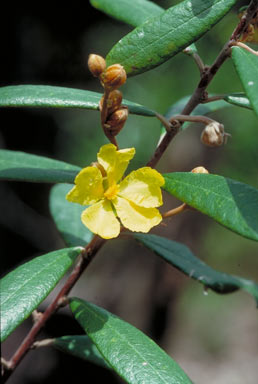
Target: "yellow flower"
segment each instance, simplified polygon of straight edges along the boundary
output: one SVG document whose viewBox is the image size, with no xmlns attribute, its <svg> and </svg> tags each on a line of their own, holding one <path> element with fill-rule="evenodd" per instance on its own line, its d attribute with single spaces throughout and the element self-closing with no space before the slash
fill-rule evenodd
<svg viewBox="0 0 258 384">
<path fill-rule="evenodd" d="M 75 185 L 66 197 L 68 201 L 90 206 L 83 211 L 81 217 L 82 222 L 86 226 L 94 233 L 106 239 L 114 238 L 118 236 L 120 232 L 120 223 L 129 230 L 134 231 L 147 233 L 153 227 L 159 224 L 163 218 L 156 207 L 163 205 L 160 187 L 164 184 L 164 178 L 155 170 L 149 167 L 144 167 L 132 172 L 121 181 L 122 177 L 128 166 L 129 162 L 135 154 L 135 149 L 131 148 L 119 150 L 112 144 L 108 144 L 101 147 L 97 156 L 98 160 L 98 167 L 90 166 L 81 170 L 75 179 Z"/>
</svg>

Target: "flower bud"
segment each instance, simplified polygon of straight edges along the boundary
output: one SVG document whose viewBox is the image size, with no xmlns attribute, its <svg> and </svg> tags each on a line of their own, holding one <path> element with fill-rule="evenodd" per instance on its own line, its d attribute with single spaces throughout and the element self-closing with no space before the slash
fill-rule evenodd
<svg viewBox="0 0 258 384">
<path fill-rule="evenodd" d="M 112 114 L 115 111 L 120 108 L 122 101 L 122 93 L 118 90 L 114 90 L 109 93 L 107 101 L 107 107 L 108 111 L 107 115 L 108 115 Z M 99 107 L 100 111 L 102 111 L 103 105 L 104 96 L 102 96 L 101 100 L 100 98 Z"/>
<path fill-rule="evenodd" d="M 116 64 L 109 66 L 106 70 L 101 76 L 102 84 L 105 88 L 114 89 L 115 89 L 121 86 L 126 82 L 127 76 L 125 71 L 123 67 L 119 64 Z"/>
<path fill-rule="evenodd" d="M 223 125 L 215 121 L 207 125 L 206 126 L 201 135 L 201 142 L 206 145 L 212 147 L 221 146 L 225 141 L 225 135 L 228 136 L 228 134 L 225 134 Z"/>
<path fill-rule="evenodd" d="M 192 173 L 198 173 L 207 174 L 209 173 L 207 169 L 201 166 L 199 166 L 191 170 Z"/>
<path fill-rule="evenodd" d="M 88 60 L 88 67 L 94 77 L 99 77 L 105 70 L 106 66 L 106 62 L 104 58 L 98 55 L 94 54 L 90 54 Z"/>
<path fill-rule="evenodd" d="M 111 114 L 108 119 L 105 125 L 105 126 L 109 133 L 113 136 L 115 136 L 120 132 L 124 125 L 128 117 L 128 108 L 126 107 L 122 107 Z"/>
</svg>

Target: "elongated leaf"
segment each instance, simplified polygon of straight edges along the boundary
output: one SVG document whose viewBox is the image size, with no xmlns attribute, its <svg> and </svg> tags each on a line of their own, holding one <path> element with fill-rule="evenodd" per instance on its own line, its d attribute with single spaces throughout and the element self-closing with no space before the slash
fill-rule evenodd
<svg viewBox="0 0 258 384">
<path fill-rule="evenodd" d="M 5 107 L 34 107 L 57 108 L 80 108 L 98 110 L 99 108 L 99 102 L 103 94 L 85 90 L 53 86 L 35 85 L 19 85 L 17 86 L 8 86 L 0 88 L 0 106 Z M 139 115 L 150 116 L 155 116 L 155 112 L 148 108 L 136 103 L 131 102 L 127 100 L 123 100 L 123 105 L 128 106 L 130 113 Z"/>
<path fill-rule="evenodd" d="M 67 271 L 72 265 L 79 254 L 82 248 L 77 247 L 75 248 L 69 248 L 56 251 L 38 257 L 20 266 L 4 277 L 1 281 L 1 341 L 5 340 L 15 329 L 21 323 L 32 313 L 54 288 Z"/>
<path fill-rule="evenodd" d="M 111 0 L 90 0 L 91 5 L 98 9 L 115 18 L 126 23 L 135 27 L 144 23 L 148 18 L 161 14 L 164 10 L 164 9 L 152 2 L 147 0 L 133 0 L 135 1 L 127 0 L 121 0 L 117 1 Z"/>
<path fill-rule="evenodd" d="M 82 224 L 81 219 L 81 214 L 86 207 L 79 204 L 68 202 L 66 199 L 66 194 L 70 191 L 72 186 L 68 184 L 59 184 L 52 187 L 50 195 L 50 211 L 57 227 L 61 234 L 64 240 L 68 246 L 84 246 L 90 242 L 93 236 L 91 232 Z"/>
<path fill-rule="evenodd" d="M 258 190 L 248 185 L 219 175 L 187 173 L 172 173 L 163 175 L 165 179 L 165 184 L 163 188 L 168 192 L 184 202 L 212 218 L 224 226 L 241 235 L 250 239 L 258 241 Z"/>
<path fill-rule="evenodd" d="M 80 167 L 68 164 L 64 162 L 26 153 L 7 150 L 0 150 L 0 179 L 14 180 L 36 182 L 58 183 L 62 182 L 73 183 L 76 174 L 80 171 Z"/>
<path fill-rule="evenodd" d="M 232 47 L 232 57 L 234 65 L 241 81 L 246 94 L 249 99 L 252 106 L 258 116 L 258 56 L 255 55 L 249 52 L 244 49 L 237 47 Z"/>
<path fill-rule="evenodd" d="M 91 339 L 107 362 L 126 382 L 131 384 L 150 383 L 167 383 L 172 384 L 191 383 L 191 381 L 175 361 L 170 358 L 163 350 L 144 334 L 139 330 L 107 311 L 93 304 L 73 297 L 70 301 L 70 307 L 76 319 L 80 324 Z"/>
<path fill-rule="evenodd" d="M 169 263 L 193 279 L 197 280 L 207 288 L 209 288 L 218 293 L 223 294 L 234 292 L 239 289 L 243 289 L 252 295 L 255 299 L 258 306 L 258 286 L 255 282 L 221 272 L 215 270 L 196 257 L 186 245 L 155 235 L 135 234 L 134 237 Z"/>
<path fill-rule="evenodd" d="M 224 96 L 224 100 L 229 103 L 233 105 L 249 109 L 253 109 L 249 100 L 244 93 L 232 93 L 234 94 L 229 94 Z"/>
<path fill-rule="evenodd" d="M 145 22 L 151 18 L 161 14 L 165 10 L 153 2 L 146 0 L 134 0 L 133 2 L 130 0 L 112 1 L 114 0 L 90 0 L 91 4 L 96 8 L 104 12 L 110 16 L 115 18 L 128 24 L 134 27 L 137 27 Z M 195 53 L 197 53 L 197 49 L 195 45 L 196 44 L 192 44 L 183 51 L 188 55 L 191 56 Z"/>
<path fill-rule="evenodd" d="M 105 361 L 95 345 L 88 336 L 82 335 L 73 335 L 69 336 L 65 336 L 58 338 L 54 339 L 52 345 L 59 350 L 70 354 L 74 356 L 93 363 L 106 368 L 110 368 L 106 361 Z"/>
<path fill-rule="evenodd" d="M 198 0 L 192 1 L 186 0 L 170 8 L 162 14 L 152 18 L 141 25 L 120 40 L 111 50 L 106 57 L 107 65 L 118 63 L 122 64 L 129 76 L 144 72 L 161 64 L 188 46 L 199 38 L 204 34 L 225 15 L 236 2 L 236 0 Z"/>
<path fill-rule="evenodd" d="M 214 112 L 223 108 L 231 106 L 231 105 L 223 100 L 217 100 L 215 101 L 203 104 L 199 104 L 194 110 L 191 115 L 193 116 L 202 115 L 206 115 L 210 113 Z M 165 116 L 168 120 L 173 116 L 181 113 L 184 107 L 188 101 L 190 97 L 191 96 L 185 96 L 172 105 L 167 111 L 165 115 Z M 166 132 L 166 129 L 162 126 L 159 142 L 162 140 Z M 186 122 L 181 126 L 181 130 L 184 130 L 190 126 L 191 124 L 190 122 Z"/>
</svg>

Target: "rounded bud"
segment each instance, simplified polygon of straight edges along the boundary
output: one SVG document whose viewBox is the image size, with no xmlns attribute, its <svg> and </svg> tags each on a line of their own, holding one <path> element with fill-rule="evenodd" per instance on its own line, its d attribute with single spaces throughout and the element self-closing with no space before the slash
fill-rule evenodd
<svg viewBox="0 0 258 384">
<path fill-rule="evenodd" d="M 225 141 L 225 137 L 224 126 L 218 122 L 214 121 L 207 125 L 206 126 L 201 135 L 201 142 L 206 145 L 212 147 L 221 146 Z"/>
<path fill-rule="evenodd" d="M 128 109 L 127 107 L 123 107 L 119 109 L 118 109 L 110 115 L 108 119 L 105 124 L 105 126 L 109 133 L 113 136 L 115 136 L 120 132 L 124 125 L 128 117 Z"/>
<path fill-rule="evenodd" d="M 114 90 L 109 93 L 107 101 L 107 107 L 108 111 L 107 115 L 109 115 L 121 107 L 122 99 L 123 98 L 122 93 L 118 90 Z M 100 111 L 102 111 L 103 105 L 104 96 L 102 96 L 101 100 L 100 98 L 99 107 Z"/>
<path fill-rule="evenodd" d="M 88 67 L 94 77 L 98 77 L 105 71 L 106 67 L 106 62 L 104 58 L 98 55 L 94 54 L 90 54 L 88 60 Z"/>
<path fill-rule="evenodd" d="M 191 170 L 192 173 L 198 173 L 207 174 L 209 173 L 207 169 L 201 166 L 198 166 Z"/>
<path fill-rule="evenodd" d="M 126 82 L 127 76 L 125 71 L 123 67 L 119 64 L 115 64 L 110 66 L 109 66 L 101 76 L 102 84 L 105 88 L 114 89 L 115 89 L 121 86 Z"/>
</svg>

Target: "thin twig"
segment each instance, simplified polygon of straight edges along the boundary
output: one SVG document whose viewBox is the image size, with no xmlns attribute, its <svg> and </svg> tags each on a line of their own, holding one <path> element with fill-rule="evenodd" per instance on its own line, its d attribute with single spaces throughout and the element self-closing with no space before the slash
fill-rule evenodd
<svg viewBox="0 0 258 384">
<path fill-rule="evenodd" d="M 158 119 L 158 121 L 159 119 L 165 128 L 167 132 L 170 132 L 171 130 L 171 125 L 170 121 L 166 119 L 166 117 L 156 112 L 155 113 L 155 114 Z"/>
<path fill-rule="evenodd" d="M 193 116 L 187 115 L 175 115 L 171 117 L 169 121 L 171 122 L 175 121 L 184 122 L 194 122 L 201 123 L 207 125 L 216 121 L 212 119 L 202 115 L 197 115 Z"/>
<path fill-rule="evenodd" d="M 231 53 L 231 48 L 232 44 L 238 40 L 249 24 L 257 10 L 258 6 L 258 0 L 252 0 L 248 7 L 246 12 L 241 19 L 239 23 L 233 32 L 229 41 L 225 45 L 219 54 L 212 66 L 207 68 L 202 75 L 199 83 L 192 96 L 180 114 L 185 115 L 190 115 L 193 110 L 205 99 L 204 94 L 206 89 L 213 79 L 215 75 L 224 62 L 230 57 Z M 176 135 L 180 129 L 179 127 L 176 131 L 172 132 L 167 132 L 164 137 L 159 144 L 155 152 L 150 160 L 147 165 L 151 167 L 155 167 L 169 145 L 172 140 Z"/>
<path fill-rule="evenodd" d="M 207 103 L 220 100 L 224 100 L 225 95 L 213 95 L 215 96 L 211 96 L 203 99 L 203 100 L 200 102 L 204 104 Z"/>
<path fill-rule="evenodd" d="M 236 42 L 231 44 L 233 45 L 231 46 L 238 46 L 257 56 L 258 56 L 258 51 L 256 51 L 251 48 L 245 44 L 241 42 Z"/>
<path fill-rule="evenodd" d="M 205 66 L 201 58 L 198 53 L 194 52 L 192 55 L 193 58 L 200 72 L 201 77 L 202 75 L 205 70 Z"/>
</svg>

